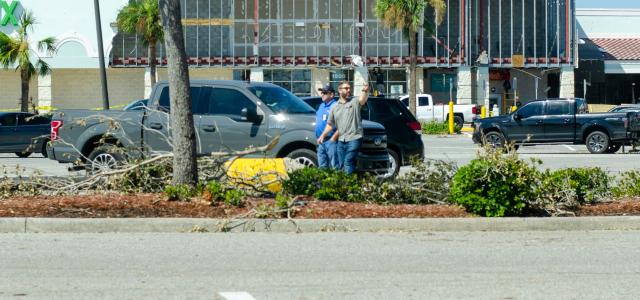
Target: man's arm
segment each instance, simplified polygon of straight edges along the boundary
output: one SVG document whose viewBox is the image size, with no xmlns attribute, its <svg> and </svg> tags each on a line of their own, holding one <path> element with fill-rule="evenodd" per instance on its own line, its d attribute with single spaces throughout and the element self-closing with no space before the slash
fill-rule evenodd
<svg viewBox="0 0 640 300">
<path fill-rule="evenodd" d="M 330 139 L 331 141 L 336 142 L 338 140 L 339 136 L 339 132 L 336 130 L 333 135 Z"/>
<path fill-rule="evenodd" d="M 365 83 L 363 89 L 362 88 L 362 93 L 360 96 L 359 100 L 359 104 L 361 107 L 365 105 L 366 105 L 369 95 L 369 87 L 368 83 Z"/>
<path fill-rule="evenodd" d="M 317 141 L 318 144 L 322 144 L 326 138 L 326 137 L 328 134 L 333 128 L 331 124 L 329 123 L 327 123 L 324 130 L 320 136 Z"/>
</svg>

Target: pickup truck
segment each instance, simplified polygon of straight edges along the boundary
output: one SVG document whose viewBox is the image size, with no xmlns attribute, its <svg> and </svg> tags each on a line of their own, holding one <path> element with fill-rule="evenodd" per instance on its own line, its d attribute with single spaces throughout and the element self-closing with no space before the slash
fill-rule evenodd
<svg viewBox="0 0 640 300">
<path fill-rule="evenodd" d="M 431 95 L 427 94 L 416 94 L 416 111 L 417 115 L 416 117 L 419 121 L 432 122 L 432 121 L 439 122 L 446 122 L 449 118 L 449 108 L 448 103 L 435 104 Z M 453 115 L 454 124 L 459 127 L 463 127 L 465 123 L 472 123 L 477 118 L 480 113 L 480 110 L 478 106 L 473 104 L 455 104 L 454 107 L 454 117 Z M 409 107 L 409 95 L 400 96 L 399 100 Z"/>
<path fill-rule="evenodd" d="M 588 113 L 588 107 L 585 99 L 549 99 L 545 100 L 538 100 L 528 103 L 509 115 L 474 120 L 473 142 L 483 144 L 488 144 L 494 147 L 501 147 L 508 143 L 515 143 L 516 149 L 518 145 L 551 143 L 560 144 L 585 144 L 589 152 L 596 154 L 617 152 L 623 145 L 637 142 L 640 137 L 640 113 L 636 112 L 604 113 Z"/>
<path fill-rule="evenodd" d="M 198 156 L 220 151 L 241 151 L 253 146 L 263 146 L 279 135 L 279 141 L 274 148 L 266 152 L 251 155 L 255 157 L 288 157 L 308 166 L 317 166 L 315 127 L 315 110 L 285 89 L 269 83 L 248 83 L 240 81 L 191 81 L 191 95 Z M 82 110 L 60 110 L 53 114 L 51 126 L 51 146 L 49 150 L 49 158 L 62 163 L 72 162 L 81 167 L 88 167 L 92 170 L 105 170 L 116 166 L 118 161 L 123 159 L 121 153 L 133 153 L 138 156 L 149 157 L 155 154 L 172 151 L 169 115 L 170 107 L 168 82 L 159 82 L 154 88 L 145 109 L 139 110 L 110 110 L 104 111 Z M 386 146 L 386 134 L 383 126 L 373 122 L 363 122 L 364 138 L 358 158 L 359 171 L 378 173 L 389 172 L 389 158 Z"/>
</svg>

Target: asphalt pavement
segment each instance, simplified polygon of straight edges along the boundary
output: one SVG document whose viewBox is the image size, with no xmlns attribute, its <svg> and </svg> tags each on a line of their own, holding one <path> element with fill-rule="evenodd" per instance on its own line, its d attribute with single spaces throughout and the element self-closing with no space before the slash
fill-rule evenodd
<svg viewBox="0 0 640 300">
<path fill-rule="evenodd" d="M 172 234 L 145 233 L 83 234 L 0 234 L 0 298 L 7 299 L 638 299 L 640 295 L 640 261 L 636 259 L 640 243 L 639 231 L 555 231 L 551 232 L 448 232 L 396 233 L 310 233 L 306 234 L 268 233 L 215 234 L 208 233 Z"/>
</svg>

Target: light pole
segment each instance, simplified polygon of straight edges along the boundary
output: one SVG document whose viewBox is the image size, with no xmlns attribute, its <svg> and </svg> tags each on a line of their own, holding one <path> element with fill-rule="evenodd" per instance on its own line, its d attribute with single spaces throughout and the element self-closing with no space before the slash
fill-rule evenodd
<svg viewBox="0 0 640 300">
<path fill-rule="evenodd" d="M 98 0 L 94 0 L 95 19 L 97 36 L 98 48 L 99 56 L 100 74 L 102 89 L 103 105 L 103 109 L 108 110 L 109 108 L 109 102 L 107 84 L 106 71 L 104 59 L 104 53 L 102 37 L 101 22 L 100 14 L 99 1 Z"/>
</svg>

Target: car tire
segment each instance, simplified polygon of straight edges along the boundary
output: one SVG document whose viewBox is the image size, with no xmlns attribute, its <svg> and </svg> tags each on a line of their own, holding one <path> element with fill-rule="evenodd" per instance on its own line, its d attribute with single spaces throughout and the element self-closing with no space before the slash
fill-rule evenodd
<svg viewBox="0 0 640 300">
<path fill-rule="evenodd" d="M 30 152 L 15 152 L 16 155 L 21 158 L 25 158 L 29 157 L 32 153 Z"/>
<path fill-rule="evenodd" d="M 401 162 L 399 156 L 395 151 L 391 149 L 387 149 L 389 154 L 390 163 L 391 165 L 388 173 L 383 175 L 384 178 L 395 178 L 399 173 Z"/>
<path fill-rule="evenodd" d="M 317 167 L 318 165 L 317 155 L 316 152 L 308 149 L 298 149 L 293 151 L 286 155 L 286 157 L 290 158 L 300 163 L 306 167 Z"/>
<path fill-rule="evenodd" d="M 599 131 L 594 131 L 587 136 L 585 143 L 588 151 L 593 154 L 602 154 L 607 152 L 611 143 L 608 136 L 605 132 Z"/>
<path fill-rule="evenodd" d="M 45 140 L 42 147 L 41 152 L 44 158 L 48 158 L 48 155 L 47 150 L 49 147 L 49 140 Z"/>
<path fill-rule="evenodd" d="M 622 146 L 622 144 L 614 143 L 612 143 L 608 148 L 606 151 L 606 153 L 611 154 L 613 154 L 620 150 L 620 149 Z"/>
<path fill-rule="evenodd" d="M 123 161 L 123 156 L 116 151 L 116 146 L 101 146 L 94 149 L 89 155 L 86 169 L 88 173 L 92 174 L 96 174 L 110 171 L 114 170 L 120 167 Z"/>
<path fill-rule="evenodd" d="M 505 144 L 505 139 L 503 135 L 500 132 L 496 131 L 492 131 L 483 135 L 482 140 L 483 145 L 487 145 L 493 148 L 504 148 Z"/>
<path fill-rule="evenodd" d="M 458 116 L 454 116 L 454 125 L 459 128 L 465 127 L 464 126 L 464 119 L 462 117 Z"/>
</svg>

